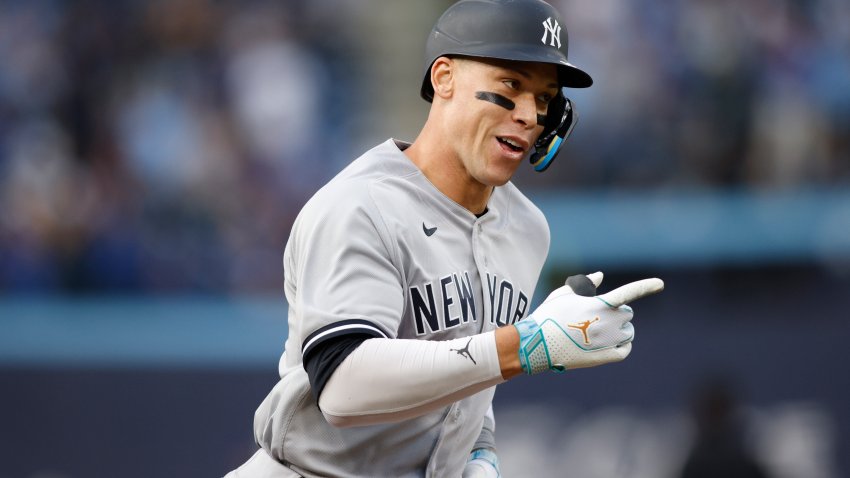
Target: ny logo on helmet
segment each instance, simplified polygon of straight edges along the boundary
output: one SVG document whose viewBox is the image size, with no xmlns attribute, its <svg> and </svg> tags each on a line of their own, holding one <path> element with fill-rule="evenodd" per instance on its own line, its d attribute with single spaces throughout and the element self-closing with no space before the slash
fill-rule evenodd
<svg viewBox="0 0 850 478">
<path fill-rule="evenodd" d="M 550 46 L 557 46 L 559 49 L 561 46 L 560 34 L 561 28 L 558 24 L 557 20 L 553 22 L 550 16 L 542 23 L 544 27 L 544 33 L 541 40 L 545 45 L 547 42 L 547 37 L 550 37 Z"/>
</svg>

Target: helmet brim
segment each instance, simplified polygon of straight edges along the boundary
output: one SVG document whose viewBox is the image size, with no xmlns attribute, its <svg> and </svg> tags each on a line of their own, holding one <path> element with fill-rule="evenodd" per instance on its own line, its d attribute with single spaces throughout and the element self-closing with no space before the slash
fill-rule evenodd
<svg viewBox="0 0 850 478">
<path fill-rule="evenodd" d="M 462 51 L 444 53 L 439 56 L 460 56 L 476 58 L 488 58 L 528 62 L 539 62 L 553 64 L 558 68 L 558 82 L 561 87 L 576 88 L 584 88 L 592 86 L 593 80 L 590 75 L 578 67 L 565 60 L 563 56 L 558 54 L 547 48 L 530 48 L 526 45 L 491 45 L 481 45 L 477 48 L 465 46 Z M 425 72 L 420 92 L 422 98 L 429 102 L 432 101 L 434 92 L 430 80 L 430 70 L 437 58 L 432 60 Z"/>
</svg>

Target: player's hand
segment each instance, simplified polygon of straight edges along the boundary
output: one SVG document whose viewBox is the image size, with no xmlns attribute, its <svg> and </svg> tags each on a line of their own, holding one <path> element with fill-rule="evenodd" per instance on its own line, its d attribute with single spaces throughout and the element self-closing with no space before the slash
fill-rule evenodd
<svg viewBox="0 0 850 478">
<path fill-rule="evenodd" d="M 630 283 L 602 295 L 596 295 L 596 289 L 604 278 L 600 271 L 586 276 L 571 276 L 565 285 L 553 291 L 539 307 L 527 318 L 514 324 L 519 333 L 521 343 L 519 352 L 520 360 L 524 371 L 529 374 L 550 370 L 561 372 L 570 369 L 589 367 L 622 360 L 628 356 L 634 336 L 634 328 L 631 322 L 633 311 L 627 304 L 640 298 L 663 291 L 664 283 L 659 278 L 646 279 Z"/>
<path fill-rule="evenodd" d="M 491 449 L 481 448 L 473 451 L 463 471 L 462 478 L 500 478 L 499 461 L 497 455 Z"/>
</svg>

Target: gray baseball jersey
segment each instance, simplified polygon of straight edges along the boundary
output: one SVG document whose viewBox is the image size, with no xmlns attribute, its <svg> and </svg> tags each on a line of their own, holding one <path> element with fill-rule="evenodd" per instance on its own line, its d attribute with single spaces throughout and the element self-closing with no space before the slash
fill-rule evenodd
<svg viewBox="0 0 850 478">
<path fill-rule="evenodd" d="M 390 139 L 362 155 L 314 195 L 298 215 L 284 254 L 285 292 L 289 307 L 289 334 L 279 368 L 281 379 L 255 413 L 255 439 L 270 455 L 304 476 L 459 476 L 482 427 L 483 419 L 494 394 L 494 387 L 417 418 L 396 423 L 337 429 L 326 422 L 312 395 L 302 360 L 304 354 L 324 341 L 351 332 L 375 337 L 442 340 L 473 335 L 515 322 L 528 314 L 532 295 L 549 247 L 549 228 L 542 213 L 510 183 L 494 189 L 486 213 L 479 218 L 438 191 L 402 151 L 409 145 Z"/>
</svg>

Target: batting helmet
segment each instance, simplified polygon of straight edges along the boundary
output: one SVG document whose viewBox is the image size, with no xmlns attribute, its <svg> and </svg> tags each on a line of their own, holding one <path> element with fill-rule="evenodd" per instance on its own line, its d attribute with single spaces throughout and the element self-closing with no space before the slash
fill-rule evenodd
<svg viewBox="0 0 850 478">
<path fill-rule="evenodd" d="M 557 10 L 543 0 L 461 0 L 447 9 L 434 26 L 426 42 L 425 57 L 425 69 L 420 94 L 428 102 L 432 102 L 434 93 L 430 77 L 430 70 L 435 60 L 442 56 L 460 56 L 549 63 L 557 66 L 560 87 L 584 88 L 592 85 L 592 78 L 585 72 L 567 61 L 568 41 L 566 29 Z M 578 117 L 574 104 L 561 91 L 549 104 L 543 132 L 534 144 L 534 150 L 529 158 L 535 170 L 541 172 L 547 169 L 555 158 L 575 125 Z"/>
<path fill-rule="evenodd" d="M 427 101 L 432 101 L 434 92 L 430 79 L 430 68 L 438 57 L 454 55 L 522 61 L 551 63 L 557 66 L 561 86 L 577 88 L 592 86 L 592 79 L 588 74 L 567 61 L 568 43 L 567 33 L 559 14 L 552 6 L 541 0 L 461 0 L 445 11 L 433 28 L 426 43 L 424 76 L 421 88 L 421 96 Z"/>
</svg>

